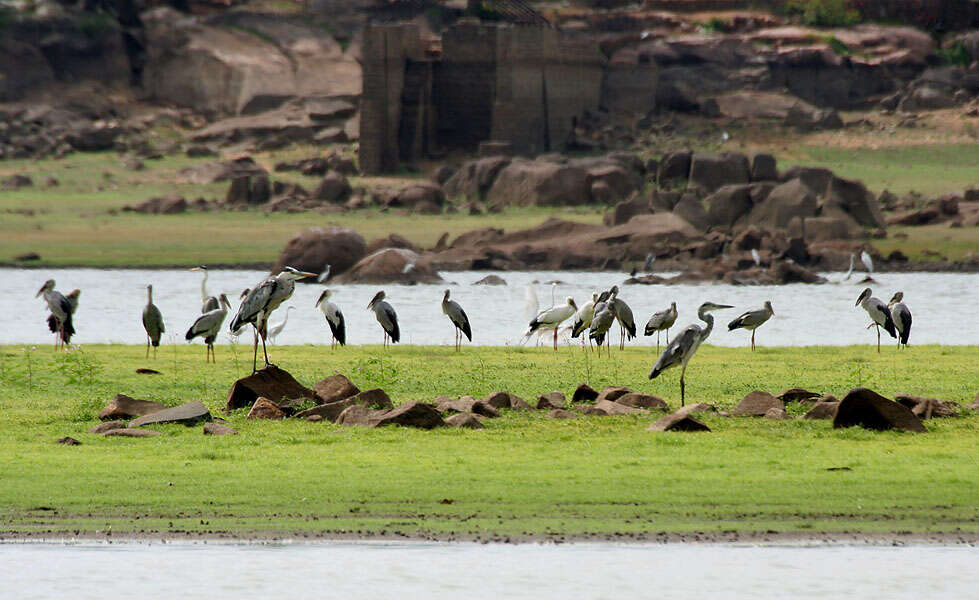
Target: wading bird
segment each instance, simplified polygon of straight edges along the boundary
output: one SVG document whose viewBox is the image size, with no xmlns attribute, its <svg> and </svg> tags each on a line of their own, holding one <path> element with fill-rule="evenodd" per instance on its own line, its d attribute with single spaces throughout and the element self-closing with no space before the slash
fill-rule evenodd
<svg viewBox="0 0 979 600">
<path fill-rule="evenodd" d="M 755 330 L 760 326 L 766 322 L 775 314 L 772 305 L 770 301 L 765 301 L 763 308 L 746 312 L 730 322 L 727 330 L 732 331 L 739 328 L 752 331 L 751 342 L 751 350 L 755 351 Z"/>
<path fill-rule="evenodd" d="M 601 353 L 601 346 L 605 343 L 608 330 L 610 329 L 615 320 L 615 316 L 610 304 L 611 299 L 610 295 L 606 296 L 609 292 L 604 292 L 605 300 L 603 300 L 601 296 L 596 304 L 594 315 L 590 325 L 588 334 L 590 339 L 594 340 L 598 348 L 599 357 Z M 610 344 L 606 344 L 606 348 L 609 358 L 611 355 Z"/>
<path fill-rule="evenodd" d="M 316 274 L 297 270 L 287 266 L 277 275 L 268 277 L 256 287 L 250 290 L 241 303 L 237 313 L 230 326 L 232 332 L 236 331 L 247 323 L 252 324 L 262 341 L 264 359 L 267 367 L 270 363 L 268 358 L 266 345 L 268 321 L 272 312 L 293 294 L 296 280 L 316 276 Z M 253 373 L 257 365 L 257 337 L 253 353 Z"/>
<path fill-rule="evenodd" d="M 898 348 L 902 346 L 907 347 L 912 323 L 912 316 L 910 310 L 903 302 L 903 291 L 897 291 L 889 301 L 888 305 L 895 328 L 898 335 Z"/>
<path fill-rule="evenodd" d="M 335 348 L 338 341 L 341 346 L 345 345 L 345 324 L 343 315 L 337 305 L 328 300 L 332 293 L 330 289 L 325 289 L 316 302 L 316 306 L 321 310 L 331 330 L 332 338 L 331 348 Z"/>
<path fill-rule="evenodd" d="M 595 306 L 598 301 L 599 295 L 597 292 L 593 292 L 592 299 L 582 305 L 572 317 L 571 338 L 576 338 L 589 328 L 593 319 L 595 310 Z M 582 338 L 582 346 L 584 349 L 585 338 L 586 336 Z M 591 338 L 588 337 L 588 343 L 591 344 Z"/>
<path fill-rule="evenodd" d="M 557 306 L 553 306 L 538 313 L 534 319 L 529 324 L 524 336 L 528 336 L 542 329 L 554 329 L 554 334 L 553 339 L 554 349 L 557 350 L 557 342 L 558 328 L 562 322 L 571 317 L 577 310 L 577 306 L 572 297 L 567 297 L 565 303 Z"/>
<path fill-rule="evenodd" d="M 206 285 L 209 274 L 208 268 L 203 265 L 191 268 L 190 271 L 201 271 L 205 274 L 201 283 L 202 313 L 207 313 L 216 310 L 220 308 L 218 299 L 217 297 L 208 295 Z"/>
<path fill-rule="evenodd" d="M 620 326 L 620 350 L 624 349 L 624 343 L 627 336 L 629 340 L 635 339 L 637 331 L 632 310 L 624 301 L 617 296 L 619 290 L 617 286 L 612 286 L 612 296 L 608 303 L 616 319 Z"/>
<path fill-rule="evenodd" d="M 68 301 L 71 308 L 72 319 L 73 319 L 78 307 L 81 290 L 76 288 L 64 296 Z M 57 333 L 59 328 L 57 319 L 52 314 L 48 317 L 47 321 L 49 329 L 52 333 Z"/>
<path fill-rule="evenodd" d="M 324 269 L 317 278 L 317 283 L 323 283 L 327 281 L 330 275 L 331 271 L 331 265 L 327 264 Z"/>
<path fill-rule="evenodd" d="M 844 281 L 849 280 L 852 275 L 854 269 L 855 259 L 855 254 L 851 252 L 849 266 L 848 270 L 843 278 Z"/>
<path fill-rule="evenodd" d="M 862 262 L 866 268 L 868 273 L 868 277 L 871 277 L 873 274 L 874 267 L 871 256 L 864 249 L 861 253 L 860 258 Z"/>
<path fill-rule="evenodd" d="M 372 299 L 367 306 L 368 310 L 373 310 L 376 319 L 381 326 L 384 332 L 384 347 L 387 347 L 388 339 L 393 343 L 398 343 L 400 339 L 400 330 L 398 325 L 397 314 L 391 305 L 383 300 L 387 296 L 383 290 L 378 292 Z"/>
<path fill-rule="evenodd" d="M 645 326 L 644 333 L 645 336 L 651 336 L 654 331 L 657 335 L 657 352 L 659 351 L 660 343 L 660 332 L 666 331 L 666 343 L 669 344 L 669 330 L 673 325 L 677 318 L 676 302 L 671 302 L 671 306 L 667 309 L 653 314 Z"/>
<path fill-rule="evenodd" d="M 54 289 L 56 282 L 52 279 L 48 279 L 37 292 L 36 297 L 42 297 L 47 304 L 53 318 L 55 319 L 55 349 L 57 350 L 61 344 L 68 344 L 75 331 L 72 322 L 72 306 L 66 297 Z"/>
<path fill-rule="evenodd" d="M 705 328 L 696 324 L 692 324 L 683 329 L 667 347 L 659 358 L 650 372 L 649 379 L 654 379 L 665 370 L 678 366 L 682 366 L 680 379 L 681 395 L 681 405 L 685 404 L 685 372 L 688 363 L 697 351 L 702 343 L 707 339 L 713 329 L 714 319 L 710 312 L 715 310 L 732 308 L 728 305 L 722 305 L 710 302 L 705 302 L 698 308 L 698 317 L 707 324 Z"/>
<path fill-rule="evenodd" d="M 154 350 L 154 358 L 156 358 L 157 347 L 160 345 L 161 334 L 165 332 L 165 328 L 162 314 L 158 308 L 153 302 L 153 289 L 152 285 L 147 285 L 148 303 L 144 308 L 142 314 L 142 323 L 147 335 L 146 358 L 148 358 L 151 344 Z"/>
<path fill-rule="evenodd" d="M 198 317 L 188 330 L 184 338 L 189 342 L 196 337 L 203 337 L 206 345 L 206 363 L 210 360 L 216 363 L 216 359 L 213 346 L 214 342 L 231 306 L 225 294 L 221 294 L 219 300 L 219 308 L 205 313 Z"/>
<path fill-rule="evenodd" d="M 463 333 L 470 342 L 472 342 L 470 322 L 465 312 L 458 303 L 450 299 L 450 290 L 446 289 L 441 304 L 442 311 L 450 320 L 454 326 L 455 338 L 455 349 L 458 351 L 461 345 L 461 339 Z"/>
<path fill-rule="evenodd" d="M 897 337 L 893 320 L 889 309 L 883 302 L 872 296 L 872 291 L 869 287 L 864 289 L 856 301 L 855 306 L 862 306 L 871 318 L 877 330 L 877 346 L 878 354 L 880 351 L 880 328 L 882 325 L 891 337 Z"/>
<path fill-rule="evenodd" d="M 278 336 L 284 329 L 287 323 L 289 314 L 290 311 L 295 309 L 294 305 L 287 307 L 284 319 L 280 322 L 273 324 L 269 329 L 268 338 L 270 343 L 275 344 Z"/>
</svg>

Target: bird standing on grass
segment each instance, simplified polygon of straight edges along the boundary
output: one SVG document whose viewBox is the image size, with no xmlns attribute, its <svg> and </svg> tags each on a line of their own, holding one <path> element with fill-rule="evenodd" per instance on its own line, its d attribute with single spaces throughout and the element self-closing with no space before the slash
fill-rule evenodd
<svg viewBox="0 0 979 600">
<path fill-rule="evenodd" d="M 232 332 L 236 331 L 247 323 L 252 324 L 262 341 L 264 358 L 266 366 L 271 364 L 268 359 L 266 343 L 268 332 L 268 321 L 273 311 L 292 295 L 297 280 L 316 276 L 316 274 L 297 270 L 287 266 L 277 276 L 269 276 L 256 287 L 251 289 L 242 301 L 237 313 L 230 326 Z M 256 338 L 253 354 L 253 373 L 257 370 L 257 340 Z"/>
<path fill-rule="evenodd" d="M 872 291 L 869 287 L 864 289 L 856 301 L 855 306 L 862 306 L 871 318 L 877 330 L 877 351 L 880 352 L 880 327 L 883 327 L 891 337 L 897 337 L 893 320 L 889 309 L 882 301 L 872 296 Z"/>
<path fill-rule="evenodd" d="M 201 291 L 202 305 L 201 314 L 206 313 L 220 308 L 218 298 L 207 293 L 206 285 L 209 274 L 208 267 L 201 265 L 190 269 L 192 271 L 202 271 L 204 275 L 201 285 Z"/>
<path fill-rule="evenodd" d="M 676 307 L 676 302 L 671 302 L 671 306 L 667 309 L 653 314 L 645 326 L 644 333 L 645 336 L 651 336 L 654 331 L 657 335 L 657 352 L 659 351 L 660 343 L 660 332 L 666 330 L 666 343 L 669 344 L 669 330 L 674 324 L 678 315 Z"/>
<path fill-rule="evenodd" d="M 627 303 L 618 297 L 618 286 L 613 286 L 611 290 L 613 295 L 609 301 L 609 305 L 616 319 L 620 326 L 620 350 L 624 350 L 624 343 L 626 339 L 631 340 L 635 338 L 637 331 L 632 310 Z"/>
<path fill-rule="evenodd" d="M 165 332 L 165 328 L 162 314 L 158 308 L 153 302 L 153 285 L 147 285 L 148 303 L 144 308 L 142 314 L 142 323 L 147 335 L 146 358 L 148 358 L 151 344 L 154 350 L 154 359 L 156 356 L 157 348 L 160 344 L 161 334 Z"/>
<path fill-rule="evenodd" d="M 765 301 L 763 308 L 746 312 L 730 322 L 728 325 L 729 332 L 739 328 L 752 331 L 751 342 L 751 350 L 755 351 L 755 330 L 760 326 L 766 322 L 775 314 L 772 305 L 770 301 Z"/>
<path fill-rule="evenodd" d="M 912 323 L 912 316 L 910 310 L 903 302 L 903 291 L 898 291 L 893 296 L 888 304 L 893 323 L 898 334 L 898 347 L 907 347 Z"/>
<path fill-rule="evenodd" d="M 455 349 L 458 351 L 461 345 L 461 337 L 463 333 L 471 343 L 472 338 L 470 322 L 465 312 L 458 303 L 450 299 L 450 290 L 446 289 L 441 304 L 442 311 L 450 320 L 454 326 L 455 340 Z"/>
<path fill-rule="evenodd" d="M 70 311 L 73 319 L 78 307 L 81 290 L 76 288 L 70 292 L 65 296 L 70 306 Z M 59 328 L 57 320 L 52 313 L 48 318 L 47 321 L 49 329 L 52 333 L 58 333 L 58 328 Z"/>
<path fill-rule="evenodd" d="M 53 317 L 55 326 L 53 331 L 56 335 L 55 342 L 56 351 L 61 344 L 69 344 L 71 336 L 75 333 L 72 321 L 72 308 L 68 299 L 55 289 L 55 283 L 54 279 L 48 279 L 38 291 L 35 297 L 42 297 L 47 304 L 51 314 L 48 321 L 49 328 Z"/>
<path fill-rule="evenodd" d="M 577 306 L 572 297 L 567 297 L 565 303 L 540 311 L 529 324 L 524 336 L 528 337 L 539 330 L 544 329 L 554 329 L 553 343 L 555 352 L 557 349 L 557 342 L 558 328 L 562 322 L 574 315 L 577 310 Z"/>
<path fill-rule="evenodd" d="M 373 311 L 376 319 L 381 326 L 384 332 L 384 347 L 387 347 L 388 339 L 393 343 L 398 343 L 400 339 L 400 330 L 398 325 L 397 314 L 391 305 L 383 300 L 387 296 L 383 290 L 378 292 L 372 299 L 367 306 L 368 310 Z"/>
<path fill-rule="evenodd" d="M 270 327 L 268 336 L 269 342 L 274 344 L 277 338 L 282 332 L 287 324 L 289 313 L 289 311 L 294 310 L 294 306 L 287 307 L 284 319 L 280 322 L 274 324 Z"/>
<path fill-rule="evenodd" d="M 707 339 L 713 329 L 714 319 L 710 312 L 715 310 L 731 308 L 731 305 L 722 305 L 710 302 L 705 302 L 698 308 L 698 317 L 707 324 L 705 328 L 695 324 L 689 325 L 681 331 L 662 353 L 649 375 L 649 379 L 654 379 L 665 370 L 678 366 L 682 367 L 680 379 L 681 395 L 681 405 L 685 404 L 685 372 L 688 363 L 697 351 L 702 343 Z"/>
<path fill-rule="evenodd" d="M 325 318 L 328 323 L 331 330 L 332 338 L 331 348 L 335 348 L 336 344 L 345 345 L 345 323 L 343 315 L 337 305 L 329 301 L 332 291 L 326 288 L 321 294 L 316 302 L 316 306 L 323 312 Z"/>
<path fill-rule="evenodd" d="M 225 294 L 221 294 L 219 300 L 219 308 L 205 313 L 198 317 L 188 330 L 184 338 L 189 342 L 196 337 L 203 337 L 206 345 L 206 362 L 211 361 L 216 363 L 216 359 L 213 346 L 214 342 L 230 308 L 230 304 Z"/>
<path fill-rule="evenodd" d="M 594 317 L 591 322 L 588 335 L 591 340 L 594 340 L 598 348 L 599 357 L 601 353 L 601 346 L 605 343 L 608 330 L 610 329 L 615 320 L 615 316 L 610 304 L 610 297 L 603 301 L 601 297 L 595 307 Z M 609 358 L 611 355 L 610 344 L 606 344 L 606 348 Z"/>
<path fill-rule="evenodd" d="M 589 328 L 593 319 L 595 310 L 595 306 L 598 301 L 599 295 L 597 292 L 593 292 L 592 299 L 583 304 L 572 317 L 571 338 L 576 338 Z M 590 346 L 591 341 L 590 337 L 586 336 L 582 338 L 582 346 L 584 350 L 585 337 L 587 337 Z"/>
</svg>

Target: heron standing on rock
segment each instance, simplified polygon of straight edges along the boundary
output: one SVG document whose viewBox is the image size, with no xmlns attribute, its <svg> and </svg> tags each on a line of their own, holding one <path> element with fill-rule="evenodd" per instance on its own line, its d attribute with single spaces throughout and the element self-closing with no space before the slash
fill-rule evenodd
<svg viewBox="0 0 979 600">
<path fill-rule="evenodd" d="M 665 370 L 678 366 L 682 367 L 680 379 L 681 395 L 681 405 L 685 404 L 685 371 L 690 360 L 710 334 L 714 325 L 714 318 L 709 312 L 721 309 L 731 308 L 731 305 L 723 305 L 705 301 L 698 309 L 698 317 L 707 324 L 705 328 L 695 324 L 689 325 L 681 331 L 662 353 L 649 375 L 649 379 L 654 379 Z"/>
<path fill-rule="evenodd" d="M 219 300 L 219 308 L 205 313 L 198 317 L 185 334 L 185 338 L 188 342 L 192 341 L 195 337 L 203 337 L 206 345 L 206 362 L 212 361 L 216 363 L 216 359 L 213 346 L 214 342 L 230 308 L 230 304 L 225 294 L 221 294 Z"/>
<path fill-rule="evenodd" d="M 72 322 L 72 306 L 66 297 L 55 289 L 55 280 L 49 278 L 38 291 L 35 297 L 42 297 L 47 304 L 51 314 L 49 318 L 49 328 L 50 326 L 50 318 L 54 319 L 55 326 L 54 331 L 56 335 L 55 342 L 56 351 L 61 344 L 68 344 L 75 331 Z"/>
<path fill-rule="evenodd" d="M 384 332 L 384 347 L 387 347 L 388 339 L 393 343 L 398 343 L 400 339 L 400 331 L 396 312 L 390 304 L 384 301 L 386 295 L 383 290 L 378 292 L 372 299 L 367 306 L 368 310 L 373 311 L 376 319 L 381 326 Z"/>
<path fill-rule="evenodd" d="M 450 320 L 454 326 L 455 340 L 455 347 L 456 351 L 460 350 L 462 333 L 464 334 L 470 342 L 472 341 L 471 326 L 467 315 L 460 305 L 456 302 L 450 299 L 450 290 L 446 288 L 441 305 L 442 311 Z"/>
<path fill-rule="evenodd" d="M 529 324 L 525 336 L 529 336 L 539 330 L 544 329 L 554 329 L 553 345 L 556 352 L 557 348 L 557 342 L 558 328 L 562 322 L 574 315 L 578 308 L 572 297 L 567 297 L 564 304 L 553 306 L 538 313 L 535 317 Z"/>
<path fill-rule="evenodd" d="M 214 296 L 210 296 L 207 292 L 206 285 L 209 274 L 208 268 L 203 265 L 199 265 L 199 266 L 191 268 L 190 271 L 202 271 L 204 275 L 201 285 L 201 291 L 202 305 L 201 314 L 206 313 L 220 308 L 218 298 Z"/>
<path fill-rule="evenodd" d="M 150 346 L 153 345 L 154 358 L 156 358 L 157 349 L 160 344 L 161 334 L 165 332 L 165 327 L 162 314 L 158 308 L 153 302 L 153 285 L 147 285 L 148 303 L 144 308 L 142 314 L 142 323 L 147 335 L 146 358 L 148 358 Z"/>
<path fill-rule="evenodd" d="M 898 337 L 898 347 L 907 347 L 912 323 L 912 318 L 910 310 L 903 302 L 903 291 L 897 291 L 889 301 L 888 306 Z"/>
<path fill-rule="evenodd" d="M 251 323 L 261 338 L 266 366 L 271 365 L 268 358 L 266 344 L 268 321 L 273 311 L 292 295 L 295 287 L 295 281 L 310 277 L 316 277 L 315 273 L 299 271 L 287 265 L 278 275 L 268 277 L 256 287 L 250 290 L 240 304 L 238 311 L 230 326 L 230 330 L 234 332 L 241 328 L 245 323 Z M 256 338 L 253 355 L 253 372 L 256 372 L 257 358 L 257 340 Z"/>
<path fill-rule="evenodd" d="M 755 351 L 755 330 L 771 318 L 775 314 L 772 305 L 770 301 L 765 301 L 763 308 L 746 312 L 730 322 L 727 330 L 732 331 L 740 328 L 752 331 L 751 342 L 751 350 Z"/>
<path fill-rule="evenodd" d="M 315 305 L 323 312 L 325 318 L 328 323 L 331 330 L 332 338 L 331 348 L 335 348 L 338 341 L 341 346 L 345 345 L 345 323 L 343 315 L 337 305 L 328 300 L 332 293 L 330 289 L 326 289 L 321 294 Z"/>
<path fill-rule="evenodd" d="M 645 336 L 651 336 L 654 331 L 657 335 L 657 352 L 659 351 L 660 343 L 660 332 L 666 330 L 666 343 L 669 344 L 668 330 L 674 325 L 678 315 L 676 307 L 676 302 L 671 302 L 671 306 L 667 309 L 653 314 L 645 326 L 644 333 Z"/>
<path fill-rule="evenodd" d="M 882 301 L 872 296 L 872 291 L 869 287 L 864 289 L 856 301 L 855 306 L 862 306 L 871 318 L 877 330 L 877 351 L 880 352 L 880 328 L 882 325 L 891 337 L 897 337 L 893 320 L 889 309 Z"/>
</svg>

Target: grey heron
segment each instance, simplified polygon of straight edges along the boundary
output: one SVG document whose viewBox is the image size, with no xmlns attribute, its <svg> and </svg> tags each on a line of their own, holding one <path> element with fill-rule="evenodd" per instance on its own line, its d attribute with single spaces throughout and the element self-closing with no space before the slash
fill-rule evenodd
<svg viewBox="0 0 979 600">
<path fill-rule="evenodd" d="M 206 345 L 206 363 L 210 360 L 216 363 L 213 346 L 214 342 L 230 308 L 230 304 L 225 294 L 221 294 L 219 298 L 219 308 L 205 313 L 198 317 L 185 334 L 185 340 L 189 342 L 198 337 L 203 337 Z"/>
<path fill-rule="evenodd" d="M 398 343 L 400 339 L 400 331 L 396 312 L 390 304 L 384 301 L 386 295 L 383 290 L 376 293 L 367 306 L 368 310 L 373 311 L 376 319 L 381 326 L 384 332 L 384 347 L 387 347 L 388 339 L 393 343 Z"/>
<path fill-rule="evenodd" d="M 343 315 L 337 305 L 328 300 L 332 293 L 330 289 L 325 289 L 316 302 L 316 306 L 323 312 L 325 318 L 328 323 L 331 330 L 332 338 L 331 348 L 335 348 L 338 341 L 341 346 L 345 345 L 345 323 Z"/>
<path fill-rule="evenodd" d="M 705 301 L 698 309 L 698 318 L 706 323 L 706 327 L 702 327 L 696 324 L 689 325 L 681 331 L 662 353 L 650 372 L 649 379 L 654 379 L 665 370 L 681 365 L 680 383 L 681 391 L 681 405 L 685 405 L 685 371 L 689 362 L 701 345 L 709 337 L 714 325 L 714 319 L 710 312 L 731 307 L 730 305 L 723 305 Z"/>
<path fill-rule="evenodd" d="M 635 339 L 637 331 L 632 310 L 623 300 L 618 297 L 618 286 L 612 286 L 612 295 L 608 303 L 616 319 L 620 326 L 620 350 L 624 349 L 624 344 L 627 335 L 629 340 Z"/>
<path fill-rule="evenodd" d="M 268 321 L 273 311 L 292 295 L 297 280 L 316 276 L 316 274 L 297 270 L 286 265 L 280 273 L 274 276 L 269 276 L 256 287 L 251 289 L 240 304 L 238 311 L 230 326 L 232 332 L 236 331 L 248 322 L 253 325 L 262 341 L 265 364 L 270 365 L 267 353 L 266 341 L 268 332 Z M 253 355 L 253 373 L 256 369 L 257 357 L 257 340 L 256 338 Z"/>
<path fill-rule="evenodd" d="M 554 349 L 557 350 L 557 342 L 558 328 L 562 322 L 571 317 L 577 310 L 577 306 L 572 297 L 567 297 L 564 304 L 553 306 L 547 309 L 540 311 L 529 324 L 526 334 L 528 336 L 542 329 L 554 329 Z"/>
<path fill-rule="evenodd" d="M 592 299 L 582 305 L 572 317 L 571 337 L 576 338 L 589 328 L 593 319 L 595 310 L 595 306 L 599 298 L 599 294 L 593 291 Z M 583 336 L 582 341 L 582 345 L 584 349 L 585 338 Z M 591 338 L 587 337 L 590 345 Z"/>
<path fill-rule="evenodd" d="M 54 332 L 56 336 L 55 350 L 61 343 L 68 344 L 75 331 L 72 322 L 72 307 L 68 299 L 62 294 L 55 290 L 55 279 L 48 279 L 38 291 L 35 297 L 42 297 L 47 304 L 56 325 Z"/>
<path fill-rule="evenodd" d="M 676 302 L 671 302 L 670 307 L 664 310 L 653 314 L 645 326 L 644 333 L 645 336 L 651 336 L 654 331 L 657 335 L 657 351 L 659 351 L 660 343 L 660 332 L 666 330 L 666 343 L 669 344 L 668 330 L 674 325 L 678 315 L 676 307 Z"/>
<path fill-rule="evenodd" d="M 644 266 L 644 270 L 647 274 L 652 272 L 654 263 L 656 259 L 655 253 L 651 252 L 646 255 Z"/>
<path fill-rule="evenodd" d="M 70 311 L 73 319 L 78 307 L 81 290 L 76 288 L 70 292 L 65 296 L 71 308 Z M 49 329 L 52 333 L 58 333 L 59 328 L 58 321 L 52 313 L 48 318 L 47 321 Z"/>
<path fill-rule="evenodd" d="M 883 302 L 872 296 L 872 291 L 869 287 L 864 289 L 856 301 L 855 306 L 861 306 L 870 316 L 877 331 L 877 346 L 878 354 L 880 351 L 880 328 L 882 325 L 891 337 L 897 337 L 893 320 L 889 309 Z"/>
<path fill-rule="evenodd" d="M 295 306 L 288 306 L 282 321 L 272 324 L 269 329 L 268 337 L 269 343 L 275 344 L 277 338 L 283 331 L 287 324 L 289 313 L 291 310 L 295 310 Z"/>
<path fill-rule="evenodd" d="M 602 343 L 605 343 L 607 332 L 615 321 L 615 316 L 610 304 L 610 293 L 605 292 L 599 299 L 595 306 L 593 318 L 589 327 L 589 338 L 595 341 L 600 355 Z M 609 356 L 611 355 L 610 345 L 606 343 L 606 349 Z"/>
<path fill-rule="evenodd" d="M 205 274 L 201 283 L 202 313 L 206 313 L 220 308 L 218 298 L 214 296 L 210 296 L 207 292 L 206 285 L 209 274 L 208 268 L 203 265 L 198 265 L 200 266 L 190 268 L 190 271 L 201 271 Z"/>
<path fill-rule="evenodd" d="M 238 336 L 240 336 L 244 329 L 247 324 L 242 324 L 239 328 L 231 332 L 231 337 L 237 340 Z M 242 301 L 250 292 L 250 288 L 245 288 L 239 296 L 239 301 Z M 256 337 L 255 342 L 257 345 L 257 332 L 253 332 Z"/>
<path fill-rule="evenodd" d="M 895 328 L 898 335 L 898 348 L 902 346 L 907 347 L 912 323 L 912 316 L 910 310 L 903 302 L 903 291 L 897 291 L 889 301 L 888 305 Z"/>
<path fill-rule="evenodd" d="M 772 305 L 770 301 L 765 301 L 763 308 L 745 312 L 733 320 L 728 325 L 728 330 L 732 331 L 736 329 L 743 329 L 752 331 L 751 342 L 751 350 L 755 351 L 755 330 L 760 326 L 766 322 L 775 314 Z"/>
<path fill-rule="evenodd" d="M 147 285 L 148 301 L 142 312 L 142 323 L 147 335 L 146 358 L 148 358 L 151 344 L 154 349 L 154 359 L 156 356 L 157 348 L 160 344 L 161 334 L 165 332 L 165 327 L 162 314 L 158 308 L 153 302 L 153 285 Z"/>
<path fill-rule="evenodd" d="M 442 311 L 450 320 L 454 326 L 455 334 L 455 349 L 458 351 L 461 345 L 461 335 L 464 334 L 471 343 L 472 339 L 471 328 L 468 317 L 462 307 L 456 302 L 450 299 L 450 290 L 446 288 L 441 305 Z"/>
</svg>

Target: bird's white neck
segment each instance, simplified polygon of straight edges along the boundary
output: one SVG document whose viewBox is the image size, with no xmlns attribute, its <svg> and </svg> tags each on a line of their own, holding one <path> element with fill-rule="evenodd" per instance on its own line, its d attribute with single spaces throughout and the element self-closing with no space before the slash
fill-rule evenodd
<svg viewBox="0 0 979 600">
<path fill-rule="evenodd" d="M 207 301 L 208 295 L 206 289 L 206 285 L 208 278 L 209 273 L 205 269 L 201 287 L 202 301 Z"/>
</svg>

